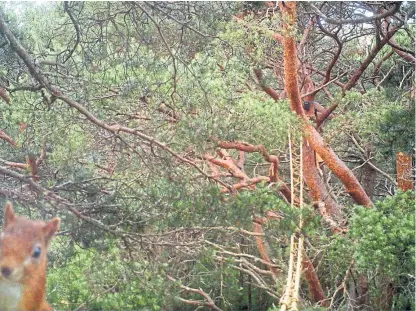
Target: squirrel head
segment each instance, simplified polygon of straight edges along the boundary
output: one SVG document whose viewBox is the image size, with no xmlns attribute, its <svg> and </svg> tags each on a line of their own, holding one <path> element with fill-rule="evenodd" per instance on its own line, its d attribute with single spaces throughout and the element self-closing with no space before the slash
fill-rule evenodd
<svg viewBox="0 0 416 311">
<path fill-rule="evenodd" d="M 12 203 L 7 202 L 5 208 L 3 229 L 0 235 L 0 280 L 18 283 L 25 284 L 28 279 L 39 277 L 45 278 L 45 273 L 47 262 L 47 249 L 55 233 L 59 229 L 60 223 L 60 218 L 55 218 L 47 223 L 40 221 L 35 221 L 22 217 L 16 216 L 13 209 Z"/>
</svg>

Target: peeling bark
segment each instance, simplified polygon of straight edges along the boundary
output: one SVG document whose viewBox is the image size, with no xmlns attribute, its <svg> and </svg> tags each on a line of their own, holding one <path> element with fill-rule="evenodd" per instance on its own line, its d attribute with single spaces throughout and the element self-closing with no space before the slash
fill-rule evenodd
<svg viewBox="0 0 416 311">
<path fill-rule="evenodd" d="M 277 156 L 269 154 L 264 146 L 265 145 L 253 145 L 242 142 L 234 141 L 233 142 L 229 141 L 218 141 L 218 146 L 225 149 L 234 149 L 246 152 L 257 152 L 261 153 L 263 157 L 267 162 L 271 163 L 271 166 L 269 170 L 269 176 L 271 181 L 278 181 L 278 175 L 279 159 Z"/>
<path fill-rule="evenodd" d="M 284 41 L 284 66 L 286 91 L 290 101 L 291 107 L 304 122 L 304 129 L 307 141 L 312 147 L 321 157 L 325 162 L 329 169 L 334 172 L 344 185 L 347 191 L 357 204 L 363 205 L 368 207 L 372 206 L 372 203 L 357 179 L 344 162 L 339 159 L 330 146 L 325 143 L 322 137 L 312 125 L 308 121 L 303 109 L 302 102 L 299 91 L 296 62 L 297 58 L 296 49 L 296 43 L 292 33 L 295 26 L 296 14 L 296 3 L 290 2 L 285 3 L 280 5 L 284 14 L 284 20 L 287 21 L 284 25 L 285 32 Z"/>
<path fill-rule="evenodd" d="M 370 199 L 355 176 L 352 172 L 341 159 L 340 160 L 331 147 L 326 144 L 321 136 L 311 124 L 305 124 L 306 130 L 307 140 L 312 147 L 321 157 L 325 162 L 329 169 L 341 180 L 350 196 L 353 198 L 356 203 L 367 207 L 371 207 L 372 203 Z"/>
<path fill-rule="evenodd" d="M 278 156 L 269 154 L 263 145 L 254 145 L 243 142 L 235 141 L 220 141 L 214 138 L 210 138 L 221 148 L 217 153 L 219 154 L 220 158 L 212 156 L 208 153 L 204 155 L 204 159 L 208 161 L 208 164 L 213 172 L 214 176 L 218 177 L 222 175 L 220 171 L 215 167 L 218 166 L 226 169 L 231 176 L 239 179 L 240 181 L 230 187 L 226 187 L 222 188 L 221 192 L 224 193 L 244 188 L 254 189 L 255 184 L 262 182 L 270 183 L 275 182 L 278 186 L 280 192 L 289 203 L 292 195 L 290 189 L 278 174 L 279 160 Z M 269 176 L 258 176 L 251 178 L 244 172 L 242 165 L 244 162 L 244 152 L 259 152 L 267 162 L 271 163 L 269 170 Z M 238 162 L 229 156 L 225 149 L 233 149 L 239 151 L 240 156 Z M 294 196 L 294 201 L 297 205 L 299 203 L 299 199 Z"/>
<path fill-rule="evenodd" d="M 297 61 L 296 44 L 294 38 L 294 33 L 296 18 L 296 2 L 283 2 L 278 4 L 283 12 L 284 26 L 284 38 L 283 42 L 284 50 L 284 62 L 285 84 L 286 93 L 290 101 L 291 109 L 299 115 L 306 125 L 308 123 L 308 119 L 305 114 L 302 103 L 299 91 L 297 75 Z M 325 301 L 326 298 L 316 272 L 312 264 L 306 254 L 302 258 L 302 263 L 304 270 L 310 293 L 314 301 L 318 302 L 322 302 L 323 305 L 327 305 Z"/>
<path fill-rule="evenodd" d="M 397 176 L 398 188 L 402 190 L 402 191 L 413 190 L 415 189 L 414 178 L 412 175 L 412 156 L 406 154 L 402 152 L 398 152 L 396 155 L 396 162 Z"/>
</svg>

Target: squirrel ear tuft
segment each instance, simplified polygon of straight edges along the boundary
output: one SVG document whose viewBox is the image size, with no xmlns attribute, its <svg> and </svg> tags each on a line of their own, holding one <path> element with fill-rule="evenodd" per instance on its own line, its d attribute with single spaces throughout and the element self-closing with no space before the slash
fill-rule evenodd
<svg viewBox="0 0 416 311">
<path fill-rule="evenodd" d="M 49 243 L 52 239 L 55 234 L 59 229 L 61 221 L 60 218 L 56 217 L 57 218 L 54 218 L 43 227 L 43 232 L 45 236 L 46 242 Z"/>
<path fill-rule="evenodd" d="M 6 204 L 4 214 L 4 228 L 9 225 L 13 223 L 16 219 L 16 216 L 14 212 L 12 203 L 8 201 Z"/>
</svg>

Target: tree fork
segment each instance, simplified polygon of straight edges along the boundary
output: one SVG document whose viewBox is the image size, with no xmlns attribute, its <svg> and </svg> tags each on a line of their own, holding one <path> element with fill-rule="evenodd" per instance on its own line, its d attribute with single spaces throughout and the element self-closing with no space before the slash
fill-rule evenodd
<svg viewBox="0 0 416 311">
<path fill-rule="evenodd" d="M 344 185 L 347 191 L 357 204 L 363 205 L 368 207 L 372 206 L 372 202 L 365 192 L 358 180 L 344 162 L 340 160 L 331 147 L 326 144 L 317 130 L 309 123 L 302 106 L 302 102 L 299 91 L 298 82 L 296 60 L 297 62 L 296 43 L 292 33 L 295 29 L 296 15 L 296 2 L 285 2 L 279 5 L 283 11 L 284 21 L 284 38 L 283 42 L 284 50 L 284 63 L 285 83 L 286 89 L 292 110 L 296 112 L 302 119 L 304 123 L 304 129 L 307 141 L 326 163 L 330 170 L 334 172 Z"/>
</svg>

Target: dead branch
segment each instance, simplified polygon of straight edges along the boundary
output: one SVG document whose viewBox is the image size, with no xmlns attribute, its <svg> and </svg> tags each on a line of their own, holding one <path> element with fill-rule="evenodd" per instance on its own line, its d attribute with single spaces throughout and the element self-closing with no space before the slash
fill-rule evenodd
<svg viewBox="0 0 416 311">
<path fill-rule="evenodd" d="M 399 25 L 395 27 L 391 30 L 390 31 L 386 31 L 385 36 L 382 40 L 376 40 L 376 43 L 373 48 L 368 55 L 361 63 L 360 67 L 356 69 L 356 70 L 351 77 L 348 82 L 344 85 L 343 90 L 343 92 L 347 91 L 354 87 L 359 79 L 370 64 L 373 61 L 380 51 L 401 27 L 402 26 L 400 23 Z"/>
<path fill-rule="evenodd" d="M 326 72 L 325 73 L 324 79 L 321 84 L 321 86 L 325 85 L 330 80 L 331 72 L 333 68 L 337 62 L 341 53 L 343 46 L 342 42 L 340 40 L 337 35 L 337 33 L 341 30 L 341 26 L 340 26 L 335 30 L 335 34 L 325 29 L 322 25 L 320 18 L 318 16 L 317 21 L 318 26 L 321 30 L 323 32 L 330 37 L 336 42 L 337 46 L 337 50 L 334 55 L 330 63 L 327 68 Z"/>
<path fill-rule="evenodd" d="M 347 74 L 347 72 L 344 72 L 344 73 L 337 77 L 331 80 L 324 83 L 326 79 L 322 82 L 323 84 L 321 86 L 314 88 L 315 89 L 311 91 L 301 95 L 302 99 L 303 98 L 313 95 L 311 96 L 315 96 L 317 92 L 324 88 L 330 84 L 338 80 Z"/>
<path fill-rule="evenodd" d="M 399 10 L 402 3 L 403 2 L 395 2 L 397 3 L 393 3 L 392 7 L 384 12 L 380 14 L 376 14 L 372 16 L 368 17 L 364 17 L 356 19 L 335 19 L 329 18 L 317 8 L 314 4 L 310 3 L 308 3 L 308 4 L 316 14 L 326 22 L 332 24 L 340 25 L 349 24 L 356 24 L 367 23 L 379 20 L 393 15 Z"/>
<path fill-rule="evenodd" d="M 167 278 L 172 281 L 177 283 L 181 289 L 182 289 L 186 292 L 198 294 L 202 296 L 205 300 L 203 301 L 194 300 L 190 300 L 179 297 L 177 298 L 180 300 L 185 303 L 197 306 L 204 306 L 208 307 L 213 310 L 218 311 L 223 311 L 223 310 L 216 306 L 216 305 L 212 298 L 205 292 L 201 289 L 197 289 L 189 287 L 179 283 L 177 280 L 169 275 L 167 275 Z"/>
<path fill-rule="evenodd" d="M 332 231 L 332 232 L 336 234 L 341 233 L 347 233 L 348 230 L 345 228 L 341 228 L 338 223 L 331 218 L 328 214 L 326 210 L 325 203 L 323 202 L 315 202 L 313 205 L 318 211 L 324 220 L 328 225 Z"/>
<path fill-rule="evenodd" d="M 266 261 L 263 259 L 256 256 L 244 253 L 237 253 L 225 250 L 225 248 L 217 244 L 207 240 L 205 240 L 205 243 L 219 249 L 219 253 L 226 255 L 229 255 L 235 257 L 241 257 L 248 258 L 254 261 L 254 262 L 258 262 L 263 264 L 269 267 L 277 268 L 279 267 L 275 264 L 271 262 Z M 260 234 L 264 235 L 264 232 Z"/>
<path fill-rule="evenodd" d="M 113 230 L 108 227 L 97 220 L 87 216 L 78 211 L 70 201 L 43 187 L 37 183 L 27 176 L 18 173 L 10 170 L 6 167 L 0 166 L 0 173 L 16 179 L 30 186 L 32 190 L 41 195 L 46 199 L 50 201 L 58 208 L 63 208 L 73 213 L 76 217 L 81 219 L 95 226 L 116 236 L 124 237 L 128 234 L 125 232 Z"/>
<path fill-rule="evenodd" d="M 362 159 L 367 162 L 366 163 L 379 173 L 385 177 L 393 184 L 397 187 L 397 183 L 395 179 L 391 176 L 385 172 L 380 169 L 371 162 L 370 159 Z M 365 150 L 361 147 L 356 138 L 354 135 L 349 135 L 349 136 L 354 144 L 361 153 L 363 155 L 367 154 L 366 153 Z"/>
<path fill-rule="evenodd" d="M 278 173 L 279 159 L 277 156 L 269 154 L 264 146 L 265 145 L 254 145 L 243 142 L 235 141 L 217 141 L 217 145 L 222 148 L 227 149 L 235 149 L 240 151 L 249 152 L 257 152 L 261 153 L 264 159 L 268 162 L 272 164 L 270 168 L 270 172 L 269 176 L 271 181 L 277 181 L 278 177 Z"/>
</svg>

